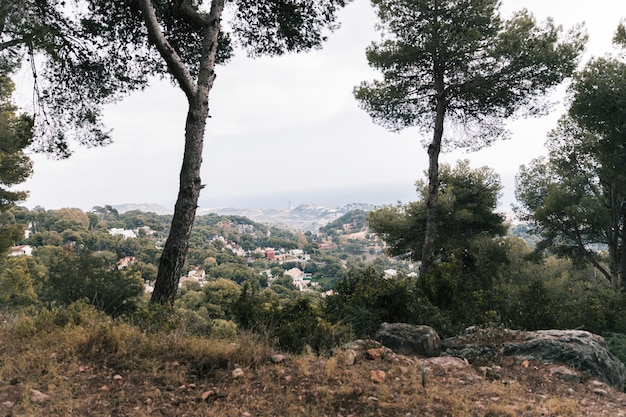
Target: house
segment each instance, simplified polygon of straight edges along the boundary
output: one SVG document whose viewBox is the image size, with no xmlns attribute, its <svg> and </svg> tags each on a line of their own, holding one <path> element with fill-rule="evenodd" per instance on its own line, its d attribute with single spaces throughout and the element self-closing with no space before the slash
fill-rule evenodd
<svg viewBox="0 0 626 417">
<path fill-rule="evenodd" d="M 126 256 L 126 257 L 119 259 L 117 263 L 117 266 L 120 270 L 125 268 L 136 262 L 136 258 L 133 256 Z"/>
<path fill-rule="evenodd" d="M 32 255 L 33 247 L 29 245 L 20 245 L 18 246 L 14 246 L 10 248 L 8 255 L 11 256 L 16 256 L 23 255 L 30 256 Z"/>
<path fill-rule="evenodd" d="M 117 228 L 112 228 L 108 230 L 111 235 L 120 235 L 124 237 L 124 239 L 131 238 L 135 238 L 137 237 L 136 233 L 132 230 Z"/>
<path fill-rule="evenodd" d="M 204 269 L 200 269 L 198 266 L 189 271 L 187 276 L 182 277 L 179 282 L 179 288 L 185 282 L 196 282 L 203 286 L 206 282 L 206 273 Z"/>
<path fill-rule="evenodd" d="M 288 270 L 283 273 L 287 276 L 290 276 L 294 285 L 301 291 L 306 288 L 310 286 L 311 280 L 305 280 L 305 273 L 298 268 L 295 267 Z"/>
</svg>

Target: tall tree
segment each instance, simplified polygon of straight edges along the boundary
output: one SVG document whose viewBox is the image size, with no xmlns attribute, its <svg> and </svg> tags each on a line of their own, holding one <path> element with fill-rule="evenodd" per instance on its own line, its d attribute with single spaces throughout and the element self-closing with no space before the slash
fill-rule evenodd
<svg viewBox="0 0 626 417">
<path fill-rule="evenodd" d="M 528 167 L 522 166 L 518 175 L 516 193 L 528 219 L 533 221 L 544 239 L 539 248 L 546 248 L 579 261 L 593 264 L 607 279 L 626 290 L 626 175 L 624 171 L 626 157 L 626 62 L 614 57 L 609 56 L 590 60 L 583 69 L 576 74 L 570 89 L 572 99 L 568 115 L 561 119 L 557 128 L 550 133 L 547 143 L 549 158 L 534 160 Z M 599 245 L 606 246 L 608 250 L 608 263 L 604 262 L 597 249 Z M 624 28 L 620 25 L 614 42 L 618 43 Z"/>
<path fill-rule="evenodd" d="M 89 16 L 83 20 L 94 34 L 108 41 L 110 51 L 119 49 L 121 54 L 133 53 L 154 64 L 157 72 L 170 75 L 187 97 L 188 110 L 185 128 L 185 147 L 180 177 L 180 186 L 170 232 L 161 257 L 152 302 L 172 305 L 177 291 L 178 283 L 188 249 L 188 244 L 200 192 L 203 187 L 200 176 L 205 129 L 209 111 L 209 95 L 215 79 L 215 65 L 228 59 L 232 51 L 230 44 L 231 34 L 251 56 L 272 55 L 303 51 L 319 47 L 325 39 L 325 30 L 336 28 L 336 12 L 348 2 L 344 0 L 318 0 L 305 2 L 290 0 L 213 0 L 209 1 L 175 0 L 160 2 L 149 0 L 87 0 L 90 5 Z M 155 50 L 160 58 L 160 64 L 153 61 Z M 228 25 L 222 25 L 222 19 L 229 18 Z M 143 63 L 135 58 L 137 65 Z"/>
<path fill-rule="evenodd" d="M 541 98 L 574 70 L 586 40 L 581 27 L 574 28 L 562 37 L 562 29 L 549 20 L 540 26 L 530 13 L 524 10 L 514 14 L 510 20 L 504 21 L 499 17 L 500 0 L 372 0 L 380 21 L 382 41 L 367 48 L 367 58 L 371 66 L 382 73 L 383 79 L 363 83 L 354 90 L 355 97 L 376 122 L 394 131 L 414 126 L 433 134 L 429 143 L 428 194 L 426 201 L 426 219 L 420 275 L 427 274 L 434 261 L 438 221 L 439 155 L 442 150 L 459 147 L 478 149 L 507 136 L 502 119 L 515 115 L 536 115 L 546 111 L 547 105 Z"/>
</svg>

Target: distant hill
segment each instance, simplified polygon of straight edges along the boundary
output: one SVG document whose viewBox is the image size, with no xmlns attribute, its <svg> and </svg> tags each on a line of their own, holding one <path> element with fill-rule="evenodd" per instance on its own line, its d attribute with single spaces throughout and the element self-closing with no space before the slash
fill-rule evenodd
<svg viewBox="0 0 626 417">
<path fill-rule="evenodd" d="M 197 213 L 199 215 L 210 213 L 216 213 L 222 215 L 237 215 L 246 217 L 256 222 L 272 226 L 280 227 L 305 231 L 315 231 L 345 214 L 350 211 L 358 209 L 365 211 L 370 211 L 376 207 L 374 205 L 365 203 L 353 203 L 342 206 L 334 206 L 330 207 L 306 204 L 298 206 L 291 210 L 285 209 L 271 209 L 223 208 L 199 209 Z"/>
<path fill-rule="evenodd" d="M 226 207 L 218 208 L 200 208 L 196 211 L 198 216 L 214 213 L 221 215 L 235 215 L 245 217 L 255 222 L 293 230 L 316 231 L 320 228 L 353 210 L 371 211 L 377 206 L 366 203 L 351 203 L 343 206 L 326 206 L 306 204 L 298 206 L 292 209 L 265 209 Z M 147 213 L 152 212 L 160 215 L 173 214 L 173 208 L 169 208 L 156 204 L 129 204 L 112 205 L 120 213 L 136 210 Z"/>
<path fill-rule="evenodd" d="M 147 213 L 151 212 L 160 215 L 173 214 L 173 208 L 168 208 L 161 205 L 155 204 L 139 204 L 129 203 L 127 204 L 113 205 L 112 207 L 116 209 L 120 213 L 124 213 L 130 211 L 136 210 Z"/>
</svg>

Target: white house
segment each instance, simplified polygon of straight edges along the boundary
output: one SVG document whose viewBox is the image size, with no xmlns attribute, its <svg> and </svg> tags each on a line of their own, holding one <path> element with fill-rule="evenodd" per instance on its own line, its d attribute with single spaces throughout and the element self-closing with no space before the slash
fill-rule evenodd
<svg viewBox="0 0 626 417">
<path fill-rule="evenodd" d="M 10 248 L 8 255 L 11 256 L 17 256 L 22 255 L 31 256 L 32 254 L 33 249 L 34 248 L 29 245 L 21 245 L 17 246 L 14 246 Z"/>
</svg>

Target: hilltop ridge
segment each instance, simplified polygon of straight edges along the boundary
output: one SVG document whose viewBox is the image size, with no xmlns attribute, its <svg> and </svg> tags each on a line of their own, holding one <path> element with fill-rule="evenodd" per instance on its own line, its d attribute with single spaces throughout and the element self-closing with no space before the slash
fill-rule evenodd
<svg viewBox="0 0 626 417">
<path fill-rule="evenodd" d="M 366 211 L 372 210 L 377 206 L 367 203 L 351 203 L 346 205 L 336 206 L 327 206 L 311 204 L 301 204 L 292 209 L 288 208 L 282 209 L 273 208 L 269 209 L 253 208 L 222 207 L 214 208 L 198 208 L 197 216 L 213 213 L 221 215 L 236 215 L 246 217 L 253 221 L 273 226 L 306 231 L 314 231 L 352 210 L 360 209 Z M 112 206 L 121 213 L 133 210 L 137 210 L 145 212 L 153 212 L 157 214 L 172 214 L 174 210 L 157 204 L 122 204 Z"/>
</svg>

